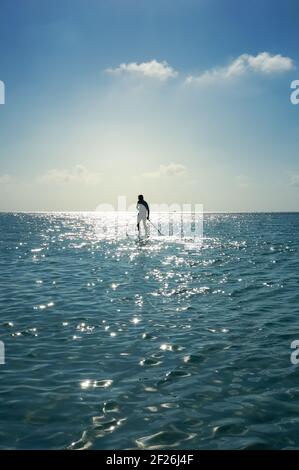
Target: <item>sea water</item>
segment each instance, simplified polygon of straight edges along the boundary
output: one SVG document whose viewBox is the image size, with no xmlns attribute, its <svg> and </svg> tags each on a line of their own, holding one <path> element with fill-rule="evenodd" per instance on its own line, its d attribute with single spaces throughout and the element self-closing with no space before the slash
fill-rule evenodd
<svg viewBox="0 0 299 470">
<path fill-rule="evenodd" d="M 299 448 L 299 366 L 291 363 L 291 343 L 299 338 L 299 214 L 205 214 L 202 242 L 165 236 L 153 236 L 141 243 L 133 236 L 105 236 L 100 229 L 106 221 L 91 213 L 0 214 L 0 309 L 0 339 L 5 347 L 5 364 L 0 363 L 0 448 L 7 449 L 259 449 Z"/>
</svg>

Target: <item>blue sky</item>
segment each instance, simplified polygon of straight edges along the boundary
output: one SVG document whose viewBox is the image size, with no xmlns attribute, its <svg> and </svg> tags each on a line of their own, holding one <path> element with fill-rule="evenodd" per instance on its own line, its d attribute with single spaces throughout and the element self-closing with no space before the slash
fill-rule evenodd
<svg viewBox="0 0 299 470">
<path fill-rule="evenodd" d="M 127 195 L 129 204 L 136 199 L 136 194 L 143 192 L 151 203 L 203 203 L 205 210 L 243 211 L 252 210 L 299 210 L 299 166 L 298 161 L 299 107 L 290 103 L 290 82 L 299 78 L 298 27 L 299 6 L 297 0 L 252 0 L 248 2 L 235 0 L 79 0 L 2 0 L 0 8 L 0 78 L 5 84 L 5 104 L 0 106 L 0 210 L 93 210 L 102 202 L 114 204 L 118 195 Z"/>
</svg>

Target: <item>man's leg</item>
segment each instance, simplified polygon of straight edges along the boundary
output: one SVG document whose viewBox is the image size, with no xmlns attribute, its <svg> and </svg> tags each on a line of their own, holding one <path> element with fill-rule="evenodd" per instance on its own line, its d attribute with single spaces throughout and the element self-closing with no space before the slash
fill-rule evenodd
<svg viewBox="0 0 299 470">
<path fill-rule="evenodd" d="M 148 234 L 148 230 L 146 222 L 146 218 L 145 217 L 141 220 L 143 220 L 143 224 L 146 237 Z"/>
</svg>

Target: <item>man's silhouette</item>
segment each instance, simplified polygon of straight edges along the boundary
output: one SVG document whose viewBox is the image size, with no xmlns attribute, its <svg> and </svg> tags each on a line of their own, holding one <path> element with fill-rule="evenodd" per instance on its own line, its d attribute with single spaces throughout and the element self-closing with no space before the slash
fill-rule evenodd
<svg viewBox="0 0 299 470">
<path fill-rule="evenodd" d="M 138 213 L 137 218 L 137 227 L 139 235 L 140 233 L 140 224 L 142 220 L 145 232 L 146 236 L 148 234 L 147 229 L 146 220 L 150 220 L 149 219 L 150 210 L 148 204 L 144 199 L 143 195 L 139 195 L 138 197 L 137 206 Z"/>
</svg>

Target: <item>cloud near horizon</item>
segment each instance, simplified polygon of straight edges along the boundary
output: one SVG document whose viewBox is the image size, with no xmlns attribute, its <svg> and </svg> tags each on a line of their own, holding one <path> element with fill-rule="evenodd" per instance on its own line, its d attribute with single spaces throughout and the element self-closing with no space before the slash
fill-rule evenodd
<svg viewBox="0 0 299 470">
<path fill-rule="evenodd" d="M 248 176 L 246 175 L 241 174 L 241 175 L 236 176 L 236 180 L 237 186 L 239 189 L 248 189 L 250 185 L 250 181 Z"/>
<path fill-rule="evenodd" d="M 43 175 L 39 176 L 37 180 L 40 183 L 54 184 L 57 183 L 82 183 L 92 185 L 98 184 L 100 181 L 102 176 L 100 173 L 89 171 L 85 166 L 77 164 L 74 168 L 70 169 L 52 169 Z"/>
<path fill-rule="evenodd" d="M 177 177 L 181 177 L 186 175 L 187 174 L 187 170 L 185 166 L 181 164 L 175 163 L 171 163 L 167 165 L 160 165 L 157 171 L 144 173 L 142 176 L 146 178 L 160 178 Z"/>
<path fill-rule="evenodd" d="M 2 174 L 4 175 L 0 175 L 0 184 L 8 184 L 12 182 L 13 180 L 12 176 L 8 174 Z"/>
<path fill-rule="evenodd" d="M 230 80 L 241 76 L 247 73 L 252 72 L 265 75 L 272 75 L 287 72 L 294 69 L 294 61 L 290 57 L 286 57 L 279 54 L 273 55 L 267 52 L 262 52 L 254 56 L 246 53 L 241 55 L 232 61 L 228 66 L 209 69 L 198 75 L 191 75 L 186 78 L 185 83 L 188 84 L 193 84 L 206 85 L 217 81 Z"/>
<path fill-rule="evenodd" d="M 138 77 L 146 77 L 160 80 L 161 81 L 165 81 L 171 78 L 175 78 L 179 73 L 173 68 L 165 61 L 159 62 L 156 60 L 151 60 L 151 61 L 140 63 L 133 62 L 131 63 L 121 63 L 118 67 L 114 68 L 109 68 L 104 71 L 114 75 L 128 75 Z"/>
<path fill-rule="evenodd" d="M 289 186 L 295 187 L 299 188 L 299 174 L 294 174 L 292 175 L 291 176 L 289 182 Z"/>
</svg>

